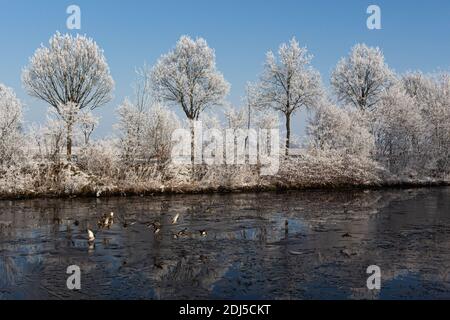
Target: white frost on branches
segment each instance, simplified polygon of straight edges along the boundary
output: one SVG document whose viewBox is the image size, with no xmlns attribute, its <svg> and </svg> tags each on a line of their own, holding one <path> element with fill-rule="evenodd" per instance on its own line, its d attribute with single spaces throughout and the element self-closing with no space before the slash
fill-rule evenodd
<svg viewBox="0 0 450 320">
<path fill-rule="evenodd" d="M 145 193 L 157 190 L 197 191 L 226 189 L 323 186 L 372 185 L 380 182 L 393 183 L 449 180 L 450 174 L 450 74 L 446 73 L 428 75 L 418 72 L 397 76 L 389 68 L 380 49 L 359 44 L 354 47 L 348 57 L 341 59 L 332 74 L 331 84 L 335 94 L 327 95 L 322 86 L 319 73 L 311 67 L 312 55 L 294 39 L 280 46 L 277 54 L 269 52 L 261 75 L 256 84 L 248 84 L 242 107 L 238 109 L 224 101 L 231 87 L 216 67 L 215 54 L 203 38 L 193 39 L 182 36 L 172 51 L 160 57 L 155 66 L 138 69 L 133 100 L 125 99 L 118 109 L 117 136 L 98 140 L 91 139 L 99 120 L 90 110 L 109 102 L 114 85 L 103 52 L 92 39 L 81 36 L 62 35 L 58 33 L 50 39 L 48 47 L 43 46 L 37 50 L 22 74 L 23 84 L 29 94 L 50 104 L 47 122 L 44 126 L 33 125 L 23 132 L 22 105 L 11 89 L 0 84 L 0 195 L 87 194 Z M 299 152 L 289 154 L 291 139 L 291 116 L 301 108 L 309 111 L 308 144 Z M 214 166 L 197 165 L 194 156 L 197 147 L 203 147 L 202 156 L 206 163 L 222 153 L 228 158 L 229 142 L 233 142 L 233 152 L 245 155 L 246 150 L 258 150 L 258 162 L 244 162 L 231 166 L 213 161 Z M 175 141 L 171 139 L 176 129 L 189 127 L 191 137 L 191 166 L 170 162 Z M 277 154 L 285 147 L 286 156 L 276 160 L 278 171 L 267 180 L 261 170 L 271 157 L 274 146 Z M 269 135 L 268 129 L 280 129 L 279 114 L 284 116 L 287 137 L 280 147 L 278 136 Z M 225 106 L 225 126 L 220 122 L 216 106 Z M 186 116 L 181 122 L 169 106 L 178 106 Z M 202 130 L 194 130 L 196 121 L 202 121 Z M 60 159 L 65 150 L 71 164 Z M 75 145 L 75 157 L 71 156 L 72 145 Z"/>
<path fill-rule="evenodd" d="M 121 156 L 129 163 L 142 162 L 147 162 L 155 160 L 160 164 L 166 163 L 169 159 L 171 153 L 172 143 L 172 132 L 180 127 L 180 123 L 175 113 L 171 111 L 160 102 L 156 102 L 152 96 L 151 79 L 152 73 L 146 64 L 143 67 L 136 70 L 137 78 L 134 84 L 134 98 L 133 102 L 126 98 L 117 110 L 119 121 L 116 127 L 119 131 L 119 136 Z"/>
<path fill-rule="evenodd" d="M 379 48 L 371 48 L 364 44 L 358 44 L 352 48 L 349 56 L 340 60 L 332 74 L 331 79 L 331 83 L 338 99 L 346 104 L 350 104 L 362 110 L 371 110 L 378 102 L 382 93 L 391 85 L 394 80 L 394 75 L 385 62 L 383 54 Z"/>
<path fill-rule="evenodd" d="M 94 131 L 98 125 L 100 119 L 91 112 L 89 111 L 86 112 L 82 111 L 79 115 L 78 119 L 79 127 L 83 137 L 83 142 L 85 146 L 89 145 L 91 136 Z"/>
<path fill-rule="evenodd" d="M 306 47 L 300 47 L 298 42 L 293 38 L 289 44 L 282 44 L 278 49 L 278 59 L 272 51 L 268 52 L 263 74 L 260 79 L 259 86 L 259 102 L 261 106 L 269 107 L 280 112 L 285 116 L 286 124 L 286 154 L 290 146 L 291 124 L 291 117 L 299 108 L 309 108 L 314 107 L 323 93 L 320 74 L 310 66 L 312 56 L 307 51 Z"/>
<path fill-rule="evenodd" d="M 13 161 L 20 151 L 21 147 L 21 141 L 22 111 L 22 105 L 12 89 L 0 84 L 0 165 L 4 165 Z"/>
<path fill-rule="evenodd" d="M 424 140 L 422 153 L 427 153 L 426 167 L 435 174 L 450 173 L 450 75 L 446 73 L 431 75 L 425 75 L 417 72 L 405 75 L 402 80 L 403 84 L 408 95 L 413 98 L 415 108 L 419 108 L 423 121 L 422 126 L 425 128 L 422 134 Z"/>
<path fill-rule="evenodd" d="M 119 117 L 119 122 L 116 127 L 120 133 L 120 143 L 119 147 L 123 158 L 128 162 L 148 162 L 152 160 L 156 160 L 162 164 L 168 161 L 171 153 L 172 143 L 172 132 L 180 127 L 180 123 L 176 115 L 166 107 L 158 103 L 155 103 L 143 109 L 140 109 L 129 101 L 125 100 L 123 104 L 118 108 L 117 113 Z"/>
<path fill-rule="evenodd" d="M 209 47 L 204 39 L 200 38 L 194 40 L 186 36 L 182 36 L 177 43 L 174 49 L 160 58 L 152 70 L 151 75 L 151 80 L 153 89 L 157 97 L 161 100 L 181 107 L 191 124 L 191 162 L 194 163 L 195 145 L 195 134 L 193 126 L 193 121 L 197 121 L 204 110 L 210 107 L 223 104 L 225 96 L 229 93 L 230 86 L 223 76 L 216 68 L 215 55 L 214 50 Z"/>
<path fill-rule="evenodd" d="M 310 140 L 310 147 L 324 151 L 329 150 L 333 150 L 341 154 L 348 154 L 361 157 L 370 157 L 374 147 L 374 139 L 368 128 L 365 116 L 358 110 L 347 108 L 340 108 L 327 101 L 322 101 L 319 107 L 315 110 L 314 115 L 310 118 L 307 130 Z"/>
<path fill-rule="evenodd" d="M 181 106 L 188 119 L 197 121 L 202 111 L 211 106 L 222 104 L 224 97 L 228 94 L 230 86 L 216 67 L 214 50 L 208 47 L 207 42 L 201 38 L 194 40 L 186 36 L 182 36 L 174 49 L 160 58 L 152 71 L 152 82 L 154 91 L 159 98 L 170 103 Z"/>
<path fill-rule="evenodd" d="M 70 160 L 72 145 L 72 132 L 75 121 L 70 115 L 76 116 L 76 109 L 68 114 L 65 109 L 70 108 L 74 109 L 95 108 L 105 104 L 111 100 L 114 84 L 103 52 L 93 39 L 80 35 L 74 36 L 67 34 L 63 35 L 58 32 L 49 40 L 49 47 L 41 46 L 35 53 L 30 59 L 29 64 L 22 72 L 22 83 L 29 94 L 46 102 L 54 108 L 66 122 L 67 130 L 67 155 Z"/>
<path fill-rule="evenodd" d="M 376 159 L 393 173 L 401 173 L 410 174 L 417 169 L 424 151 L 424 126 L 423 119 L 420 110 L 411 97 L 407 95 L 400 83 L 393 86 L 382 95 L 376 109 L 372 115 L 373 119 L 373 130 L 376 141 L 377 149 Z"/>
</svg>

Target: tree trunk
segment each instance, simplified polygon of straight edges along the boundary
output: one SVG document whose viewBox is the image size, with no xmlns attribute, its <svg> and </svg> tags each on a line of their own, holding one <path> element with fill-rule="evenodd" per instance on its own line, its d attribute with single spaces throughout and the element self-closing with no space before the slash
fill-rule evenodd
<svg viewBox="0 0 450 320">
<path fill-rule="evenodd" d="M 69 163 L 72 159 L 72 129 L 73 125 L 70 123 L 71 124 L 67 124 L 67 133 L 66 142 L 67 160 Z"/>
<path fill-rule="evenodd" d="M 191 137 L 191 163 L 194 168 L 195 156 L 195 129 L 194 120 L 191 119 L 190 129 Z"/>
<path fill-rule="evenodd" d="M 290 121 L 290 117 L 291 117 L 290 113 L 287 113 L 286 116 L 286 148 L 285 153 L 287 157 L 289 155 L 290 141 L 291 132 Z"/>
<path fill-rule="evenodd" d="M 249 134 L 251 126 L 251 107 L 249 103 L 248 105 L 248 109 L 247 130 L 247 134 L 245 140 L 245 149 L 247 150 L 247 147 L 249 149 Z M 251 151 L 248 151 L 249 152 Z"/>
</svg>

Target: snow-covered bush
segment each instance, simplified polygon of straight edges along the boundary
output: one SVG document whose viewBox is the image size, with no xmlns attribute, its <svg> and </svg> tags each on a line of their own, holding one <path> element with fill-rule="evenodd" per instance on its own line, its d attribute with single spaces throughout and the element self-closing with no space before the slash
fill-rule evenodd
<svg viewBox="0 0 450 320">
<path fill-rule="evenodd" d="M 120 160 L 119 157 L 120 150 L 116 148 L 117 143 L 110 140 L 98 140 L 81 148 L 78 155 L 77 164 L 81 170 L 98 177 L 107 177 L 112 178 L 117 174 Z"/>
<path fill-rule="evenodd" d="M 31 171 L 24 171 L 21 166 L 16 165 L 7 168 L 3 167 L 0 167 L 0 197 L 17 197 L 23 195 L 33 195 L 39 193 L 35 188 L 35 178 Z"/>
<path fill-rule="evenodd" d="M 306 150 L 300 157 L 291 158 L 282 162 L 279 173 L 276 177 L 275 181 L 279 186 L 287 188 L 316 188 L 323 187 L 328 188 L 350 186 L 373 186 L 382 182 L 381 178 L 382 168 L 378 166 L 376 162 L 369 158 L 343 153 L 337 150 L 329 149 L 325 150 L 315 149 Z"/>
</svg>

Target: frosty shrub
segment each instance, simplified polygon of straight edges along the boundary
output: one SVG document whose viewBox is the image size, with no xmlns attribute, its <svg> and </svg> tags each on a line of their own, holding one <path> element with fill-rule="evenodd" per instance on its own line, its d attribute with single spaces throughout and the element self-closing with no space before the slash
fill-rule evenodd
<svg viewBox="0 0 450 320">
<path fill-rule="evenodd" d="M 79 151 L 77 163 L 81 170 L 97 177 L 107 179 L 113 179 L 118 175 L 119 157 L 119 150 L 115 147 L 117 143 L 110 140 L 98 140 L 93 143 L 83 146 Z"/>
<path fill-rule="evenodd" d="M 35 178 L 31 172 L 32 171 L 24 171 L 22 167 L 18 166 L 11 166 L 7 168 L 0 166 L 0 197 L 10 197 L 15 198 L 19 196 L 26 195 L 35 195 L 39 193 L 35 188 Z"/>
<path fill-rule="evenodd" d="M 329 149 L 325 150 L 315 149 L 310 149 L 299 157 L 289 159 L 282 163 L 280 172 L 278 176 L 277 182 L 280 187 L 291 188 L 329 188 L 351 186 L 373 186 L 382 182 L 380 175 L 383 169 L 377 165 L 377 163 L 369 158 L 357 156 L 350 154 L 344 154 L 337 150 Z"/>
</svg>

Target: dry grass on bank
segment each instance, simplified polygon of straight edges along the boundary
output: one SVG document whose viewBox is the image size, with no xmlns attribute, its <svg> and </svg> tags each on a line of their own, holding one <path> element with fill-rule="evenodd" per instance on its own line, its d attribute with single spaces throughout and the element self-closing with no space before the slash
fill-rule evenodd
<svg viewBox="0 0 450 320">
<path fill-rule="evenodd" d="M 93 157 L 88 161 L 81 159 L 76 163 L 33 162 L 25 166 L 4 168 L 0 170 L 0 198 L 52 197 L 93 196 L 99 197 L 110 196 L 144 195 L 158 193 L 191 193 L 255 191 L 319 188 L 365 187 L 398 186 L 404 185 L 417 186 L 448 184 L 448 180 L 443 179 L 396 177 L 388 174 L 372 160 L 353 156 L 330 152 L 304 154 L 302 157 L 281 161 L 278 173 L 271 176 L 261 176 L 261 167 L 254 165 L 232 166 L 196 166 L 193 173 L 191 166 L 182 166 L 170 165 L 162 167 L 154 164 L 139 164 L 132 165 L 106 158 L 100 161 Z"/>
</svg>

